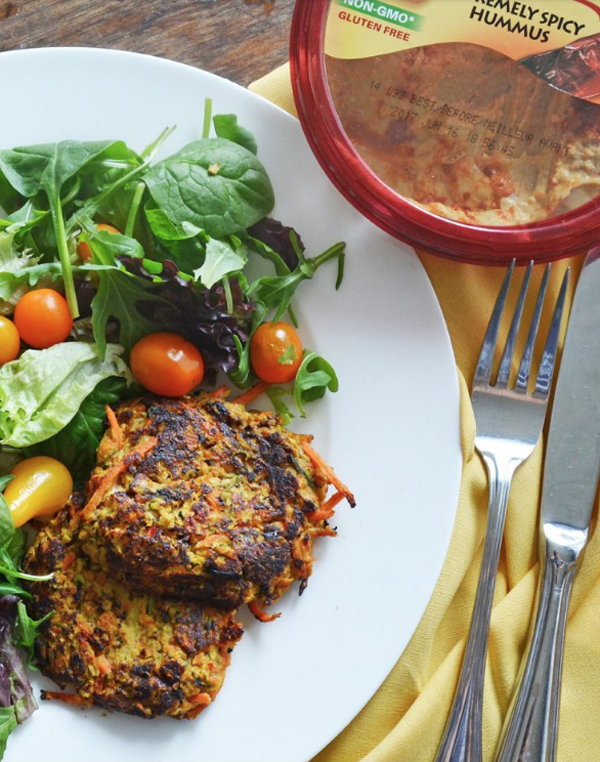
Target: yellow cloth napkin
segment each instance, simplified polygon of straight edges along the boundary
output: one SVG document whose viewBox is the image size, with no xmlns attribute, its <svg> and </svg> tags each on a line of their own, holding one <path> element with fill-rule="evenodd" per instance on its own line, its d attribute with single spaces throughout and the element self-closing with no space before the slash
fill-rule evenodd
<svg viewBox="0 0 600 762">
<path fill-rule="evenodd" d="M 382 687 L 356 718 L 313 762 L 429 762 L 435 755 L 456 686 L 467 635 L 482 554 L 488 499 L 487 480 L 483 464 L 473 448 L 474 422 L 469 399 L 471 380 L 489 317 L 505 271 L 500 268 L 466 265 L 419 253 L 440 302 L 453 344 L 461 387 L 461 414 L 463 473 L 456 522 L 444 566 L 427 609 L 411 641 Z M 521 659 L 532 614 L 538 574 L 537 533 L 543 449 L 541 445 L 517 472 L 511 490 L 504 542 L 497 581 L 487 662 L 483 729 L 484 761 L 492 760 Z M 566 639 L 558 752 L 558 762 L 600 762 L 600 540 L 595 531 L 575 582 Z M 295 114 L 288 66 L 284 66 L 250 86 L 252 90 Z M 548 304 L 553 304 L 567 264 L 572 268 L 569 304 L 582 263 L 582 257 L 554 263 Z M 544 267 L 534 267 L 532 290 L 536 292 Z M 545 313 L 541 329 L 544 336 L 549 320 L 550 308 Z M 521 272 L 514 279 L 520 284 Z"/>
</svg>

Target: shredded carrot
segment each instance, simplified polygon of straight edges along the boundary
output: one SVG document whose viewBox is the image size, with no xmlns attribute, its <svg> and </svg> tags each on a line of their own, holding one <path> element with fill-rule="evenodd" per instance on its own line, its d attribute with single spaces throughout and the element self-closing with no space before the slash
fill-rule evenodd
<svg viewBox="0 0 600 762">
<path fill-rule="evenodd" d="M 78 694 L 70 694 L 54 691 L 42 691 L 42 699 L 57 700 L 76 706 L 89 706 L 90 702 L 82 696 Z"/>
<path fill-rule="evenodd" d="M 205 398 L 212 399 L 220 399 L 228 397 L 231 391 L 226 385 L 222 385 L 212 392 L 208 393 Z"/>
<path fill-rule="evenodd" d="M 196 718 L 208 705 L 207 703 L 198 703 L 190 710 L 185 715 L 186 719 L 192 720 Z M 207 693 L 203 695 L 208 695 Z"/>
<path fill-rule="evenodd" d="M 113 436 L 117 448 L 119 451 L 122 447 L 122 433 L 114 411 L 107 404 L 105 407 L 107 417 Z"/>
<path fill-rule="evenodd" d="M 61 566 L 62 570 L 65 571 L 70 567 L 77 557 L 75 553 L 71 552 L 64 557 Z"/>
<path fill-rule="evenodd" d="M 262 395 L 270 385 L 268 382 L 260 381 L 245 392 L 232 400 L 235 404 L 240 404 L 245 406 Z"/>
<path fill-rule="evenodd" d="M 105 675 L 109 674 L 113 671 L 110 663 L 108 659 L 105 655 L 101 654 L 97 656 L 95 662 L 100 674 Z"/>
<path fill-rule="evenodd" d="M 337 535 L 336 531 L 330 527 L 318 528 L 320 529 L 311 530 L 311 535 L 314 537 L 336 537 Z"/>
<path fill-rule="evenodd" d="M 202 692 L 194 695 L 189 698 L 190 702 L 197 705 L 207 706 L 212 703 L 212 699 L 210 695 L 206 692 Z"/>
<path fill-rule="evenodd" d="M 306 513 L 307 518 L 313 523 L 318 523 L 318 522 L 330 519 L 334 514 L 335 507 L 343 500 L 345 496 L 343 492 L 337 490 L 321 507 L 321 508 L 315 511 Z"/>
<path fill-rule="evenodd" d="M 348 501 L 351 507 L 355 507 L 355 498 L 348 488 L 337 476 L 334 471 L 310 445 L 306 441 L 302 441 L 302 447 L 305 453 L 311 461 L 314 467 L 321 473 L 328 483 L 332 484 Z"/>
<path fill-rule="evenodd" d="M 156 446 L 158 439 L 155 437 L 150 437 L 135 447 L 128 455 L 112 465 L 100 479 L 94 492 L 82 510 L 81 514 L 84 519 L 89 518 L 93 512 L 101 502 L 113 485 L 115 484 L 118 477 L 128 466 L 132 456 L 136 456 L 143 457 Z"/>
<path fill-rule="evenodd" d="M 248 605 L 249 609 L 255 618 L 264 623 L 274 621 L 282 615 L 279 613 L 273 614 L 269 614 L 260 607 L 256 600 L 252 600 Z"/>
</svg>

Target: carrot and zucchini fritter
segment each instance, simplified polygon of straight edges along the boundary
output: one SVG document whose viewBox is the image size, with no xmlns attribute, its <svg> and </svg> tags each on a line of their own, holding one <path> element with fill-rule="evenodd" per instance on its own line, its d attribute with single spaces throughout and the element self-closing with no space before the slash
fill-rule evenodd
<svg viewBox="0 0 600 762">
<path fill-rule="evenodd" d="M 178 400 L 149 397 L 121 404 L 115 411 L 116 425 L 107 431 L 98 449 L 98 464 L 88 485 L 80 535 L 82 548 L 91 559 L 113 570 L 132 588 L 154 595 L 196 599 L 220 608 L 234 609 L 248 602 L 266 606 L 278 598 L 298 579 L 303 589 L 312 570 L 313 537 L 330 531 L 325 520 L 332 514 L 323 510 L 329 479 L 311 458 L 310 438 L 287 431 L 272 412 L 248 412 L 244 406 L 207 396 L 194 399 Z"/>
<path fill-rule="evenodd" d="M 41 626 L 36 648 L 40 670 L 62 687 L 69 686 L 75 689 L 75 694 L 47 692 L 41 696 L 81 705 L 95 705 L 147 718 L 163 715 L 191 719 L 212 702 L 221 687 L 232 649 L 241 636 L 243 630 L 230 613 L 203 607 L 192 601 L 162 599 L 132 594 L 124 585 L 83 554 L 77 537 L 79 522 L 77 506 L 72 504 L 59 513 L 38 535 L 25 560 L 25 570 L 35 574 L 53 573 L 53 579 L 29 585 L 32 594 L 31 615 L 38 620 L 53 612 Z"/>
</svg>

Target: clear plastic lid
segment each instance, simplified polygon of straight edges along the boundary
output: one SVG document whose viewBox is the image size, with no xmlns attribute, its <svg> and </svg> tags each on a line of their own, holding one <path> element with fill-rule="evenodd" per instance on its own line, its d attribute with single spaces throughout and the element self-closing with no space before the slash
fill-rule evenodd
<svg viewBox="0 0 600 762">
<path fill-rule="evenodd" d="M 595 242 L 600 214 L 600 7 L 588 0 L 519 1 L 501 0 L 297 0 L 292 36 L 293 81 L 300 117 L 314 152 L 338 187 L 367 216 L 398 237 L 431 252 L 476 261 L 550 259 L 580 251 Z"/>
</svg>

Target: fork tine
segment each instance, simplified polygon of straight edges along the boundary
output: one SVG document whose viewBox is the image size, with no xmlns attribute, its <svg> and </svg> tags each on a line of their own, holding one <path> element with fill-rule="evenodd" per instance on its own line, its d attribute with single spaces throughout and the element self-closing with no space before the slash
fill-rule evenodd
<svg viewBox="0 0 600 762">
<path fill-rule="evenodd" d="M 515 265 L 515 260 L 513 259 L 510 265 L 502 285 L 489 322 L 481 351 L 476 368 L 474 380 L 475 383 L 487 384 L 490 379 L 492 366 L 500 323 L 505 305 L 507 293 Z"/>
<path fill-rule="evenodd" d="M 547 399 L 550 389 L 553 376 L 561 322 L 566 297 L 566 293 L 570 274 L 570 268 L 567 268 L 563 280 L 553 315 L 536 382 L 535 391 L 536 395 Z"/>
<path fill-rule="evenodd" d="M 539 328 L 540 320 L 551 269 L 550 263 L 546 268 L 540 287 L 537 298 L 532 322 L 524 350 L 515 385 L 517 391 L 527 392 L 531 367 L 534 346 Z"/>
<path fill-rule="evenodd" d="M 525 274 L 515 310 L 501 361 L 496 384 L 497 387 L 502 388 L 507 387 L 510 375 L 512 361 L 524 305 L 533 266 L 533 262 L 530 262 L 528 266 Z"/>
</svg>

